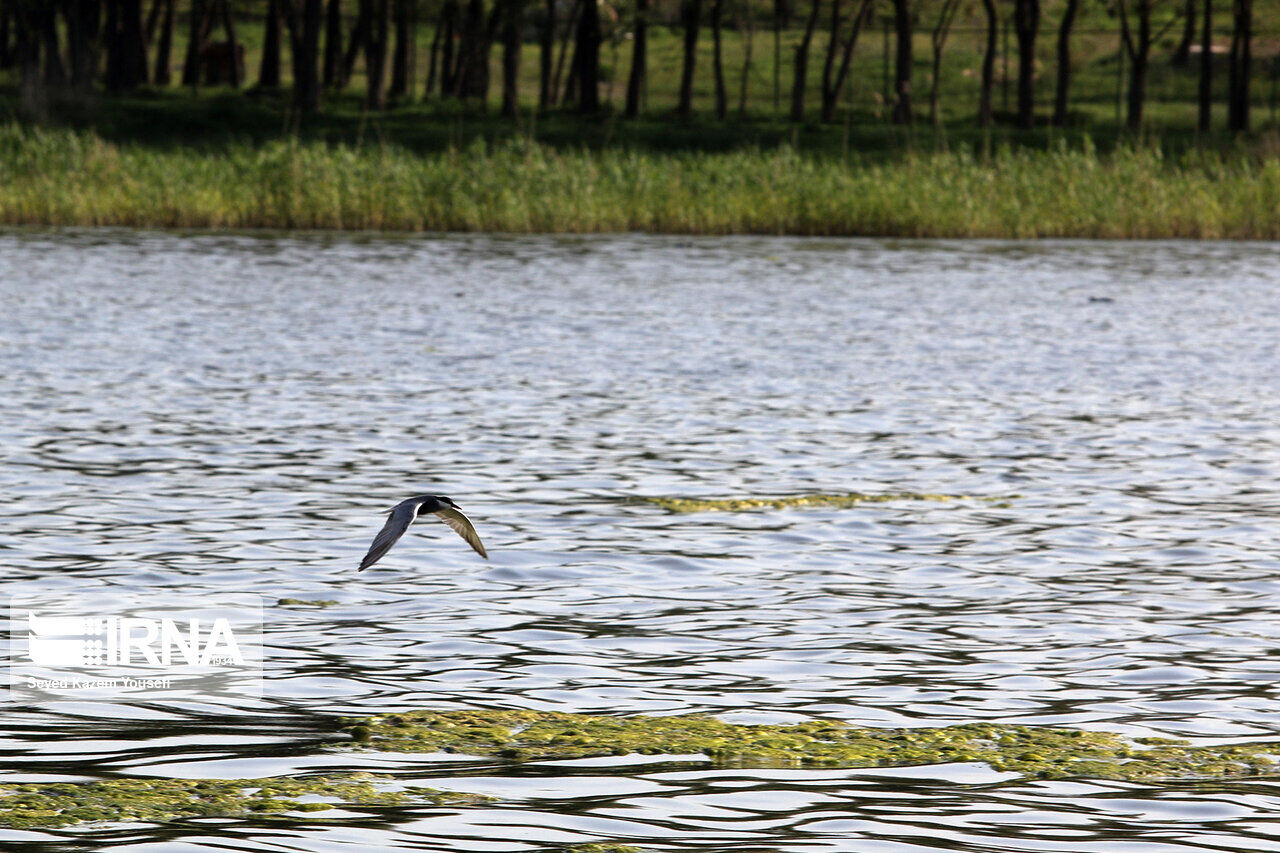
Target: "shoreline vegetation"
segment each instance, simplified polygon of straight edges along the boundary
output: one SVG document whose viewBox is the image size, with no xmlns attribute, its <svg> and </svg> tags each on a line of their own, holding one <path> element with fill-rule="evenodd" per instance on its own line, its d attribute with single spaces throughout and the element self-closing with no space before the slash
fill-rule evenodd
<svg viewBox="0 0 1280 853">
<path fill-rule="evenodd" d="M 722 151 L 655 152 L 624 147 L 555 147 L 519 137 L 416 152 L 392 143 L 335 144 L 287 137 L 259 143 L 232 141 L 210 148 L 110 141 L 93 131 L 14 124 L 0 126 L 0 224 L 195 229 L 284 229 L 538 233 L 648 232 L 696 235 L 740 234 L 949 238 L 1103 238 L 1280 239 L 1280 160 L 1262 153 L 1189 149 L 1179 154 L 1133 144 L 1100 153 L 1089 140 L 1039 149 L 999 146 L 985 156 L 966 147 L 877 159 L 802 152 L 789 145 Z"/>
</svg>

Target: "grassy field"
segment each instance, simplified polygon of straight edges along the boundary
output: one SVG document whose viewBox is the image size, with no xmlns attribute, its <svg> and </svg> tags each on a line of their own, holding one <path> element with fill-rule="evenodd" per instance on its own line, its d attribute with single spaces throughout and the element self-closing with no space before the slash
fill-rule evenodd
<svg viewBox="0 0 1280 853">
<path fill-rule="evenodd" d="M 293 140 L 229 145 L 217 153 L 106 142 L 93 134 L 7 126 L 0 129 L 0 223 L 195 228 L 348 229 L 535 232 L 645 231 L 698 234 L 734 233 L 948 237 L 1275 238 L 1280 236 L 1280 160 L 1198 154 L 1172 160 L 1155 149 L 1120 149 L 1104 157 L 1090 150 L 997 150 L 987 160 L 965 152 L 908 154 L 879 164 L 800 154 L 789 148 L 724 152 L 649 153 L 625 149 L 559 150 L 522 139 L 418 155 L 394 146 L 349 147 Z"/>
</svg>

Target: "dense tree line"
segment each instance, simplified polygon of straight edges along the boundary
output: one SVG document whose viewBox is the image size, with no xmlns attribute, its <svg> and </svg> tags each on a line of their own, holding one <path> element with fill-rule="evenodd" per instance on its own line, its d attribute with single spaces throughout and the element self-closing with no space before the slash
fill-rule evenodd
<svg viewBox="0 0 1280 853">
<path fill-rule="evenodd" d="M 486 104 L 492 85 L 490 69 L 495 47 L 500 51 L 501 113 L 515 116 L 519 102 L 519 71 L 526 41 L 538 49 L 538 103 L 542 109 L 559 105 L 589 113 L 600 111 L 605 15 L 612 31 L 627 31 L 632 45 L 622 114 L 635 118 L 644 107 L 649 27 L 661 3 L 679 3 L 665 12 L 684 32 L 676 114 L 692 115 L 695 75 L 708 72 L 698 67 L 698 44 L 709 27 L 715 114 L 723 119 L 730 108 L 721 40 L 727 19 L 740 30 L 745 48 L 738 111 L 745 112 L 747 80 L 759 10 L 747 0 L 625 0 L 626 5 L 602 5 L 601 0 L 181 0 L 0 0 L 0 69 L 15 69 L 23 104 L 36 105 L 53 92 L 85 96 L 99 86 L 111 93 L 170 84 L 176 29 L 187 35 L 180 82 L 194 90 L 213 84 L 241 87 L 250 82 L 235 21 L 261 15 L 264 37 L 255 87 L 279 89 L 286 44 L 294 103 L 304 114 L 318 111 L 323 91 L 346 88 L 358 63 L 364 63 L 367 107 L 378 110 L 411 93 L 415 80 L 425 79 L 425 95 Z M 1118 21 L 1127 75 L 1127 124 L 1136 129 L 1142 125 L 1148 73 L 1157 38 L 1156 15 L 1183 25 L 1172 62 L 1186 66 L 1199 49 L 1199 127 L 1210 127 L 1212 102 L 1214 0 L 1062 0 L 1049 9 L 1057 18 L 1046 21 L 1043 0 L 980 0 L 985 34 L 978 88 L 978 122 L 985 127 L 993 122 L 992 96 L 999 32 L 1008 20 L 1016 40 L 1016 124 L 1031 128 L 1036 120 L 1036 45 L 1047 27 L 1056 27 L 1056 70 L 1051 122 L 1068 122 L 1072 76 L 1072 33 L 1083 3 L 1104 3 Z M 860 35 L 877 16 L 891 23 L 894 36 L 891 120 L 906 124 L 916 119 L 914 40 L 922 29 L 928 34 L 932 54 L 927 107 L 931 122 L 940 121 L 938 82 L 946 44 L 962 0 L 774 0 L 767 19 L 773 30 L 776 101 L 782 29 L 797 26 L 800 36 L 793 50 L 789 116 L 796 122 L 809 117 L 810 65 L 820 51 L 820 119 L 834 121 Z M 1252 70 L 1253 0 L 1216 0 L 1230 5 L 1231 36 L 1227 57 L 1227 124 L 1233 130 L 1248 129 Z M 415 34 L 425 22 L 434 27 L 425 71 L 416 68 Z"/>
</svg>

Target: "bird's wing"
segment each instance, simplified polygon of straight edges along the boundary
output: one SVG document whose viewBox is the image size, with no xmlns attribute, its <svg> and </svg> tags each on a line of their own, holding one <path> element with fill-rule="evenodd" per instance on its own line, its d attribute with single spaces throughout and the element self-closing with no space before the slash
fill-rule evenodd
<svg viewBox="0 0 1280 853">
<path fill-rule="evenodd" d="M 482 557 L 487 559 L 487 553 L 478 535 L 469 519 L 461 512 L 450 507 L 433 513 L 456 532 Z"/>
<path fill-rule="evenodd" d="M 380 560 L 407 530 L 417 514 L 418 506 L 411 502 L 404 502 L 392 509 L 384 526 L 376 536 L 368 552 L 362 560 L 358 570 L 362 571 Z"/>
</svg>

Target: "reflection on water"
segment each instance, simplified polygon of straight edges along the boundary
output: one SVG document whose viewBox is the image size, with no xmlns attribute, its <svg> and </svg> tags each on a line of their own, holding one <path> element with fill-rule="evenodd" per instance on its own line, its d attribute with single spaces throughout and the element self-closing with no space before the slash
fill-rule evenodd
<svg viewBox="0 0 1280 853">
<path fill-rule="evenodd" d="M 1280 791 L 1275 781 L 1154 785 L 1028 781 L 975 764 L 871 771 L 707 770 L 698 763 L 626 759 L 526 765 L 325 751 L 321 745 L 335 715 L 418 707 L 516 707 L 608 713 L 713 712 L 733 721 L 782 722 L 826 716 L 874 726 L 925 726 L 977 720 L 1066 725 L 1214 741 L 1269 738 L 1280 728 L 1277 521 L 1280 426 L 1278 251 L 1270 245 L 973 243 L 644 238 L 373 238 L 188 236 L 118 232 L 12 232 L 0 236 L 0 479 L 3 553 L 11 582 L 75 591 L 99 584 L 338 601 L 331 608 L 268 607 L 266 696 L 233 707 L 75 704 L 8 709 L 0 766 L 9 779 L 151 775 L 238 777 L 361 767 L 503 799 L 488 807 L 396 809 L 311 817 L 298 826 L 250 820 L 0 834 L 0 843 L 25 849 L 242 850 L 545 850 L 596 839 L 642 842 L 648 850 L 787 851 L 1162 851 L 1276 848 Z M 637 495 L 725 497 L 857 490 L 1022 495 L 1008 507 L 979 501 L 868 504 L 854 509 L 675 515 L 627 499 Z M 444 526 L 421 523 L 373 570 L 353 571 L 390 504 L 421 491 L 450 494 L 475 521 L 494 559 L 483 563 Z"/>
</svg>

